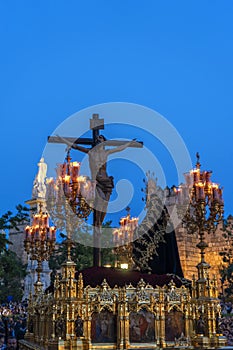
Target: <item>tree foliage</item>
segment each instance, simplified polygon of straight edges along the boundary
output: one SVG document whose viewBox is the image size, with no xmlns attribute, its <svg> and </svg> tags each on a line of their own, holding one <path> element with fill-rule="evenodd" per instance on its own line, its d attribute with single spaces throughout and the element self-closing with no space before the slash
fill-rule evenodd
<svg viewBox="0 0 233 350">
<path fill-rule="evenodd" d="M 16 210 L 17 210 L 16 214 L 12 214 L 14 213 L 10 211 L 8 211 L 0 217 L 0 230 L 8 230 L 13 228 L 17 230 L 19 230 L 18 226 L 24 222 L 29 220 L 29 209 L 26 207 L 20 204 L 16 206 Z"/>
<path fill-rule="evenodd" d="M 15 300 L 21 300 L 22 296 L 22 290 L 21 285 L 22 279 L 25 275 L 25 268 L 16 254 L 9 249 L 9 245 L 12 244 L 6 237 L 8 230 L 13 229 L 19 230 L 18 226 L 29 221 L 29 217 L 28 208 L 21 205 L 16 205 L 16 214 L 10 211 L 8 211 L 0 217 L 0 278 L 0 302 L 6 301 L 7 296 L 11 295 Z"/>
<path fill-rule="evenodd" d="M 15 253 L 9 250 L 6 250 L 1 253 L 0 258 L 0 301 L 2 302 L 6 301 L 8 296 L 12 296 L 14 301 L 20 301 L 22 298 L 23 292 L 21 283 L 23 278 L 25 277 L 26 273 L 25 267 Z"/>
<path fill-rule="evenodd" d="M 71 258 L 76 264 L 76 269 L 79 271 L 85 268 L 93 266 L 93 251 L 92 242 L 93 238 L 92 236 L 92 232 L 85 230 L 80 229 L 76 231 L 72 238 Z M 51 255 L 49 262 L 50 267 L 54 273 L 60 269 L 62 264 L 66 261 L 67 257 L 67 249 L 65 243 L 67 236 L 61 232 L 60 235 L 62 242 L 56 246 L 55 252 Z M 109 243 L 109 248 L 102 248 L 101 253 L 102 265 L 109 264 L 113 265 L 115 259 L 112 250 L 110 242 Z M 103 226 L 104 230 L 103 231 L 102 240 L 106 243 L 111 237 L 112 239 L 111 221 L 107 221 Z M 80 243 L 85 241 L 85 244 Z"/>
</svg>

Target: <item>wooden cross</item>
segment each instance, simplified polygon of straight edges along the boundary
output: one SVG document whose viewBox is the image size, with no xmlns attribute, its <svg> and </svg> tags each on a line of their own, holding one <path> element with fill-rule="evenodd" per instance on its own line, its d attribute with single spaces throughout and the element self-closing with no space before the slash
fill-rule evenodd
<svg viewBox="0 0 233 350">
<path fill-rule="evenodd" d="M 93 114 L 92 119 L 90 119 L 90 128 L 92 131 L 92 138 L 81 138 L 63 137 L 61 138 L 56 136 L 52 136 L 48 137 L 48 143 L 58 143 L 82 145 L 89 145 L 92 149 L 97 145 L 98 141 L 99 131 L 104 128 L 104 119 L 99 119 L 99 114 Z M 99 215 L 98 211 L 94 209 L 93 221 L 94 229 L 94 243 L 93 258 L 93 262 L 94 266 L 101 266 L 101 259 L 99 239 L 99 235 L 98 231 L 99 227 L 99 221 L 97 215 Z M 122 146 L 130 143 L 128 142 L 130 141 L 108 140 L 104 142 L 104 146 Z M 138 141 L 132 141 L 128 147 L 132 147 L 141 148 L 143 147 L 143 143 Z M 103 219 L 100 221 L 103 222 Z"/>
<path fill-rule="evenodd" d="M 92 131 L 92 138 L 81 138 L 67 137 L 63 137 L 64 141 L 59 138 L 60 137 L 53 136 L 49 136 L 48 138 L 48 142 L 51 143 L 64 143 L 65 145 L 65 140 L 71 143 L 79 145 L 88 145 L 92 146 L 92 148 L 96 146 L 97 142 L 97 138 L 99 135 L 99 130 L 104 129 L 104 119 L 99 119 L 99 115 L 97 114 L 93 114 L 92 119 L 90 119 L 90 128 Z M 104 142 L 105 147 L 106 146 L 118 146 L 123 145 L 129 141 L 109 140 L 108 140 Z M 129 147 L 143 148 L 143 142 L 139 141 L 134 141 Z"/>
</svg>

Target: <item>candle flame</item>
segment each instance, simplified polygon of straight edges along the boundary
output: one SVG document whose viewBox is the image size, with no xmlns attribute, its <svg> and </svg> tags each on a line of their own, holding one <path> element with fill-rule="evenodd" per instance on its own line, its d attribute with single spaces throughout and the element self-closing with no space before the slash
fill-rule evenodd
<svg viewBox="0 0 233 350">
<path fill-rule="evenodd" d="M 219 185 L 215 183 L 212 183 L 211 187 L 212 185 L 212 188 L 214 188 L 218 189 L 219 187 Z"/>
<path fill-rule="evenodd" d="M 70 180 L 70 175 L 65 175 L 64 177 L 64 181 L 67 182 L 71 181 Z"/>
<path fill-rule="evenodd" d="M 86 181 L 86 177 L 81 175 L 78 177 L 78 182 L 85 182 Z"/>
<path fill-rule="evenodd" d="M 73 167 L 80 167 L 80 163 L 76 161 L 75 160 L 72 164 Z"/>
</svg>

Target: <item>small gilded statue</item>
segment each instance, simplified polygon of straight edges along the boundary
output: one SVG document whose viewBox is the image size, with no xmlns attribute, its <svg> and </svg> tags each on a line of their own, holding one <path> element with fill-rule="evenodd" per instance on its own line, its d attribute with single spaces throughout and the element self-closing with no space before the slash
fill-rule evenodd
<svg viewBox="0 0 233 350">
<path fill-rule="evenodd" d="M 77 337 L 79 337 L 83 336 L 83 322 L 82 318 L 78 315 L 75 321 L 75 333 Z"/>
<path fill-rule="evenodd" d="M 55 332 L 56 336 L 63 339 L 65 336 L 65 320 L 61 317 L 60 317 L 56 320 L 55 327 Z"/>
</svg>

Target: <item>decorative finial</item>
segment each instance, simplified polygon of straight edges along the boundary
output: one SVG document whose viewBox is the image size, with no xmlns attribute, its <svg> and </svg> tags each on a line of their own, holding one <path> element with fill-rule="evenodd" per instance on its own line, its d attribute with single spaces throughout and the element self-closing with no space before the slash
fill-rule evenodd
<svg viewBox="0 0 233 350">
<path fill-rule="evenodd" d="M 196 161 L 196 168 L 199 169 L 200 169 L 201 164 L 200 163 L 200 156 L 198 151 L 196 154 L 197 163 Z"/>
<path fill-rule="evenodd" d="M 66 154 L 66 159 L 68 163 L 70 162 L 71 158 L 70 154 L 71 148 L 69 145 L 66 149 L 67 155 Z"/>
<path fill-rule="evenodd" d="M 67 237 L 63 243 L 66 247 L 67 253 L 67 261 L 72 261 L 71 256 L 71 249 L 74 245 L 73 241 L 68 237 Z"/>
<path fill-rule="evenodd" d="M 128 206 L 126 207 L 127 215 L 127 216 L 130 215 L 130 207 Z"/>
<path fill-rule="evenodd" d="M 42 214 L 43 204 L 41 201 L 39 204 L 39 214 Z"/>
</svg>

